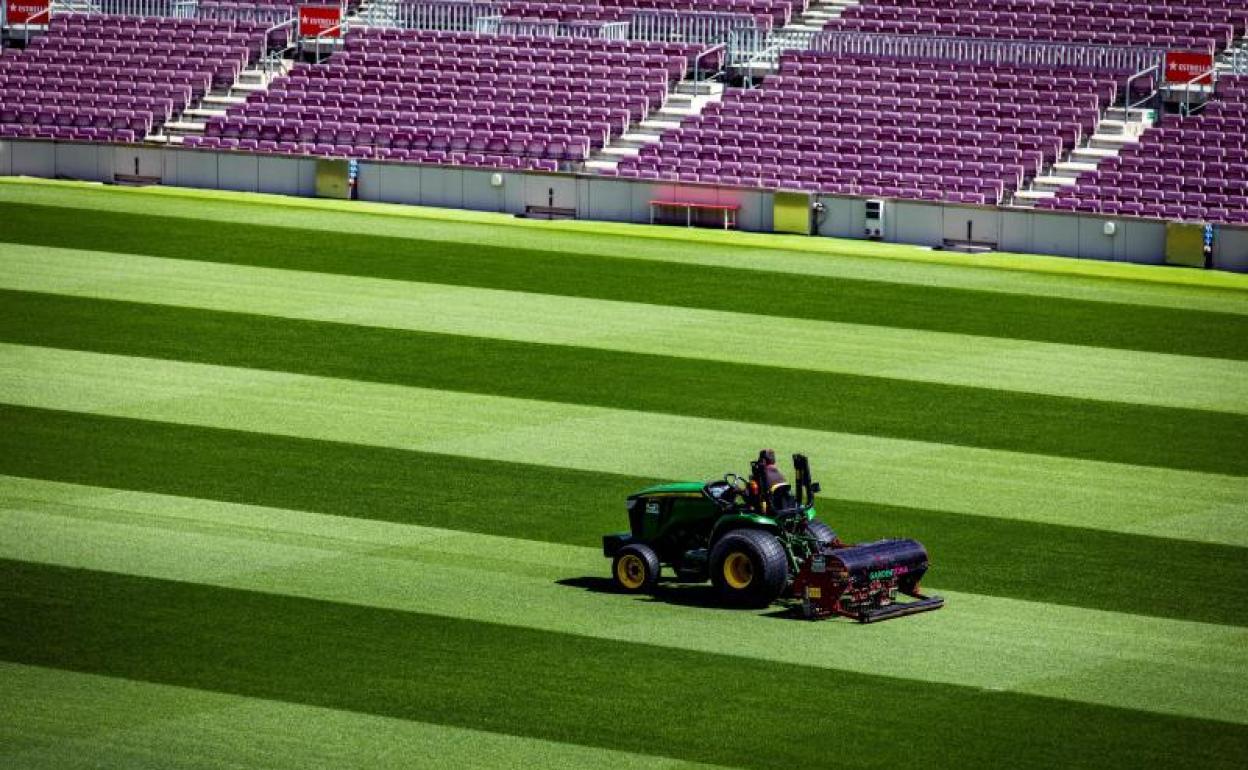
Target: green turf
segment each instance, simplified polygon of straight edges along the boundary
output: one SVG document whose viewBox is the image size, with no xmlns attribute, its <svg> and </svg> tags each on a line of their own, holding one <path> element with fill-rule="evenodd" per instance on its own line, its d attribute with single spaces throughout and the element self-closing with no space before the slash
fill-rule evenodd
<svg viewBox="0 0 1248 770">
<path fill-rule="evenodd" d="M 571 220 L 532 220 L 485 212 L 334 200 L 321 200 L 223 191 L 154 187 L 130 188 L 45 180 L 0 178 L 0 200 L 65 208 L 150 214 L 207 220 L 229 225 L 240 223 L 284 226 L 347 235 L 362 233 L 494 245 L 505 242 L 518 247 L 676 262 L 926 285 L 1240 313 L 1248 313 L 1248 278 L 1232 273 L 1125 263 L 1000 253 L 970 255 L 906 245 L 854 240 Z"/>
<path fill-rule="evenodd" d="M 828 489 L 843 499 L 1247 546 L 1243 500 L 1248 496 L 1248 477 L 1212 474 L 800 429 L 362 382 L 0 343 L 0 389 L 8 403 L 444 454 L 645 477 L 703 477 L 737 468 L 762 445 L 803 450 L 815 459 Z"/>
<path fill-rule="evenodd" d="M 836 734 L 839 746 L 853 746 L 836 761 L 867 766 L 897 765 L 914 756 L 915 746 L 926 746 L 925 761 L 938 765 L 1086 766 L 1175 764 L 1177 756 L 1197 767 L 1238 766 L 1248 746 L 1248 729 L 1227 723 L 1174 717 L 1024 696 L 615 642 L 447 618 L 5 561 L 0 563 L 1 658 L 17 662 L 551 740 L 700 761 L 762 767 L 816 766 L 828 761 L 829 745 L 821 741 L 793 739 L 795 734 Z M 950 714 L 977 726 L 953 743 L 947 737 Z"/>
<path fill-rule="evenodd" d="M 709 767 L 658 757 L 371 715 L 37 667 L 0 663 L 0 709 L 7 717 L 0 722 L 0 766 L 30 770 L 82 770 L 115 767 L 130 770 L 195 770 L 203 768 L 269 768 L 273 770 L 350 767 L 427 769 L 457 766 L 493 770 L 529 767 L 556 770 L 620 769 L 625 770 L 713 770 Z"/>
<path fill-rule="evenodd" d="M 893 677 L 1058 698 L 1114 707 L 1248 724 L 1248 653 L 1241 628 L 1066 607 L 950 591 L 934 586 L 957 611 L 926 614 L 906 624 L 888 623 L 864 628 L 845 620 L 814 624 L 772 612 L 739 612 L 713 607 L 713 594 L 704 586 L 662 585 L 654 600 L 606 592 L 605 563 L 599 550 L 457 531 L 18 479 L 5 477 L 0 533 L 0 558 L 427 614 L 553 632 L 869 674 L 885 670 Z M 985 649 L 971 659 L 960 654 L 971 637 Z"/>
<path fill-rule="evenodd" d="M 260 369 L 498 395 L 788 426 L 1240 475 L 1248 474 L 1248 456 L 1239 450 L 1248 431 L 1248 416 L 1072 399 L 881 378 L 795 370 L 428 333 L 0 290 L 0 341 Z"/>
<path fill-rule="evenodd" d="M 1248 413 L 1248 363 L 1223 359 L 1179 356 L 849 324 L 429 284 L 42 247 L 6 246 L 0 287 L 17 290 L 433 332 L 722 361 L 1056 395 L 1075 398 Z"/>
<path fill-rule="evenodd" d="M 220 430 L 0 406 L 0 473 L 82 484 L 414 524 L 585 546 L 597 546 L 603 533 L 627 528 L 621 500 L 654 479 L 580 472 Z M 926 544 L 935 559 L 932 583 L 948 589 L 1123 612 L 1248 626 L 1248 569 L 1242 548 L 1110 533 L 1095 530 L 961 516 L 944 512 L 872 505 L 827 497 L 822 514 L 849 540 L 865 540 L 888 536 L 913 536 Z M 1169 564 L 1167 580 L 1150 584 L 1146 600 L 1141 598 L 1139 582 L 1122 576 L 1140 574 L 1157 557 Z"/>
<path fill-rule="evenodd" d="M 312 249 L 318 233 L 254 225 L 232 225 L 228 239 L 219 237 L 220 224 L 198 220 L 0 203 L 0 219 L 7 223 L 6 239 L 13 243 L 83 249 L 106 245 L 110 251 L 176 258 L 539 293 L 997 337 L 1248 360 L 1248 316 L 1169 309 L 821 277 L 796 280 L 790 274 L 606 258 L 531 249 L 357 235 L 336 243 L 331 251 Z"/>
</svg>

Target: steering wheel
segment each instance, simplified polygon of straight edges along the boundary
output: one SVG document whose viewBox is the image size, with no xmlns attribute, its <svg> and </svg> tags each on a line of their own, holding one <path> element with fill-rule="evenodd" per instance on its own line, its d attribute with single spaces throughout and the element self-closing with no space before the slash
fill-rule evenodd
<svg viewBox="0 0 1248 770">
<path fill-rule="evenodd" d="M 726 482 L 739 491 L 743 493 L 748 492 L 748 483 L 745 479 L 734 473 L 729 473 L 724 476 L 724 481 Z"/>
</svg>

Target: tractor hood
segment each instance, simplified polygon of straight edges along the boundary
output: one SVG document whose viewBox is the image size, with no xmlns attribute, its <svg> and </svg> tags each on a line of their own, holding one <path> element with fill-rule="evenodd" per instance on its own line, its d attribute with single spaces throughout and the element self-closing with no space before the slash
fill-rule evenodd
<svg viewBox="0 0 1248 770">
<path fill-rule="evenodd" d="M 676 496 L 687 496 L 694 495 L 701 496 L 705 482 L 673 482 L 648 487 L 631 495 L 629 499 L 641 497 Z"/>
</svg>

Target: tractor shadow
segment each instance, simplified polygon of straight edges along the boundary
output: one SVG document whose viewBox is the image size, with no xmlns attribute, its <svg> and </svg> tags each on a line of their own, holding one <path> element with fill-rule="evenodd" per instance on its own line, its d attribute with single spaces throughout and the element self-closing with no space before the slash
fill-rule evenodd
<svg viewBox="0 0 1248 770">
<path fill-rule="evenodd" d="M 616 595 L 641 601 L 654 601 L 676 606 L 691 607 L 727 612 L 756 614 L 761 617 L 797 620 L 804 620 L 799 608 L 776 606 L 765 611 L 725 607 L 714 587 L 708 584 L 687 584 L 661 580 L 651 594 L 633 594 L 619 589 L 611 578 L 592 576 L 561 579 L 554 582 L 558 585 L 585 590 L 592 593 Z"/>
</svg>

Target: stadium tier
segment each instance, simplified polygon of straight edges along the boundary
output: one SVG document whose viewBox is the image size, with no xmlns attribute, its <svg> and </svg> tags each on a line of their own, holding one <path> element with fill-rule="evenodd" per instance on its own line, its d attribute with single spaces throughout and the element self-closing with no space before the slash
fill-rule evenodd
<svg viewBox="0 0 1248 770">
<path fill-rule="evenodd" d="M 837 29 L 907 34 L 1075 42 L 1120 45 L 1148 45 L 1222 50 L 1237 36 L 1248 33 L 1248 10 L 1240 3 L 1223 0 L 1145 0 L 1126 2 L 1075 0 L 874 0 L 849 7 L 837 24 Z"/>
<path fill-rule="evenodd" d="M 661 143 L 645 147 L 637 157 L 620 162 L 617 174 L 653 179 L 786 188 L 823 192 L 995 204 L 1068 150 L 1095 127 L 1101 109 L 1110 103 L 1116 90 L 1113 79 L 1028 67 L 970 65 L 958 63 L 905 63 L 801 53 L 783 58 L 779 75 L 769 77 L 762 88 L 734 92 L 683 127 L 663 134 Z"/>
<path fill-rule="evenodd" d="M 1103 166 L 1079 179 L 1079 184 L 1037 204 L 1041 207 L 1062 210 L 1216 222 L 1248 224 L 1248 78 L 1225 79 L 1219 86 L 1222 99 L 1210 103 L 1200 115 L 1147 132 L 1138 144 L 1127 145 L 1117 157 L 1109 159 Z"/>
<path fill-rule="evenodd" d="M 58 15 L 52 20 L 48 34 L 35 37 L 27 50 L 8 51 L 0 59 L 0 138 L 33 137 L 52 139 L 130 142 L 140 140 L 215 87 L 232 85 L 242 69 L 263 51 L 265 25 L 247 21 L 83 15 Z"/>
<path fill-rule="evenodd" d="M 343 52 L 325 64 L 300 64 L 266 92 L 252 95 L 246 104 L 208 122 L 204 137 L 187 137 L 186 146 L 239 148 L 265 151 L 370 157 L 401 161 L 557 169 L 561 161 L 581 161 L 662 104 L 672 83 L 683 77 L 699 46 L 572 38 L 514 38 L 461 33 L 373 29 L 352 34 Z"/>
</svg>

